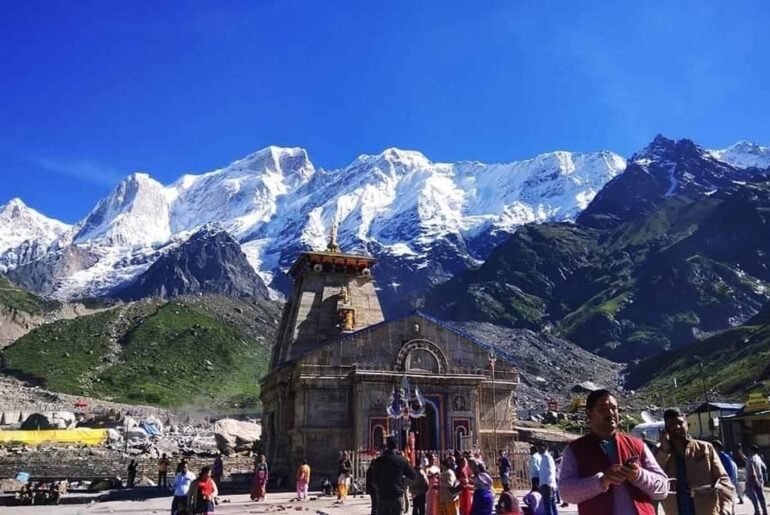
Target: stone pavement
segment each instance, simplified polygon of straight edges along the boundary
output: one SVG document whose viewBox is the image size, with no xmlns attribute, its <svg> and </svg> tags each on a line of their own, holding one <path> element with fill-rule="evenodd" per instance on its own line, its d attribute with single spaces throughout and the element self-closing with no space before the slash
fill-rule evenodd
<svg viewBox="0 0 770 515">
<path fill-rule="evenodd" d="M 293 494 L 287 493 L 270 493 L 265 503 L 256 503 L 251 501 L 246 494 L 223 496 L 222 500 L 229 500 L 218 505 L 215 510 L 215 514 L 239 514 L 302 515 L 370 515 L 370 505 L 368 497 L 349 497 L 348 501 L 342 506 L 335 505 L 333 497 L 322 497 L 302 503 L 292 501 Z M 30 515 L 44 513 L 48 515 L 79 515 L 124 514 L 141 515 L 170 513 L 171 496 L 140 501 L 117 501 L 79 505 L 15 507 L 0 507 L 0 515 Z M 753 510 L 748 502 L 737 506 L 736 515 L 753 515 Z M 576 506 L 559 509 L 559 515 L 577 515 Z M 525 495 L 523 491 L 518 492 L 519 496 Z"/>
</svg>

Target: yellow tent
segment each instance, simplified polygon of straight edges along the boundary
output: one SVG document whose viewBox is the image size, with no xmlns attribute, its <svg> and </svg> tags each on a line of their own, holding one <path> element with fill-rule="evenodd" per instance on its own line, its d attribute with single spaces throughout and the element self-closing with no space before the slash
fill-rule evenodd
<svg viewBox="0 0 770 515">
<path fill-rule="evenodd" d="M 65 430 L 0 430 L 0 445 L 12 443 L 32 446 L 36 446 L 45 443 L 55 443 L 78 444 L 89 446 L 96 446 L 101 444 L 107 438 L 107 429 L 80 428 Z"/>
</svg>

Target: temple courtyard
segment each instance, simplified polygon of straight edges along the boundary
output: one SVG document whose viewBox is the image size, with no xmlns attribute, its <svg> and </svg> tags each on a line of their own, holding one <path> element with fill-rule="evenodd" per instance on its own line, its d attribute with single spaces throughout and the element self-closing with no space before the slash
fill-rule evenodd
<svg viewBox="0 0 770 515">
<path fill-rule="evenodd" d="M 268 494 L 266 503 L 256 503 L 250 500 L 248 494 L 240 494 L 221 497 L 222 501 L 215 509 L 215 514 L 247 514 L 284 513 L 288 515 L 295 512 L 316 515 L 369 515 L 371 506 L 368 497 L 349 497 L 344 506 L 334 505 L 334 497 L 319 497 L 317 493 L 311 493 L 311 500 L 304 502 L 293 502 L 293 494 L 286 492 Z M 171 497 L 156 497 L 152 499 L 127 501 L 93 502 L 89 504 L 65 505 L 56 506 L 0 507 L 0 515 L 11 514 L 40 514 L 43 507 L 45 514 L 68 515 L 122 514 L 140 515 L 170 513 Z M 744 504 L 736 506 L 735 515 L 749 515 L 754 512 L 747 500 Z M 566 515 L 577 515 L 576 506 L 572 505 L 567 508 L 560 508 L 558 513 Z M 520 491 L 517 493 L 520 499 L 526 492 Z"/>
</svg>

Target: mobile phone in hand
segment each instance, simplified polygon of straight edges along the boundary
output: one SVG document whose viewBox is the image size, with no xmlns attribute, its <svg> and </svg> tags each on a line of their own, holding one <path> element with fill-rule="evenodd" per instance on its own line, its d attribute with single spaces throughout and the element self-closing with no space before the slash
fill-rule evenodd
<svg viewBox="0 0 770 515">
<path fill-rule="evenodd" d="M 625 460 L 624 465 L 625 466 L 632 467 L 636 464 L 637 464 L 639 460 L 639 456 L 632 456 Z"/>
</svg>

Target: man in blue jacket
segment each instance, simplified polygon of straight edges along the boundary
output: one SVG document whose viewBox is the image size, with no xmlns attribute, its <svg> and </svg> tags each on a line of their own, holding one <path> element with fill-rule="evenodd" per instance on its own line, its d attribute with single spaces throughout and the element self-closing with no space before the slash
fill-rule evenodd
<svg viewBox="0 0 770 515">
<path fill-rule="evenodd" d="M 725 469 L 730 480 L 737 492 L 738 480 L 738 466 L 728 453 L 724 451 L 724 444 L 719 440 L 714 440 L 712 444 L 717 453 L 722 464 Z M 736 496 L 733 492 L 733 506 L 735 503 Z"/>
</svg>

